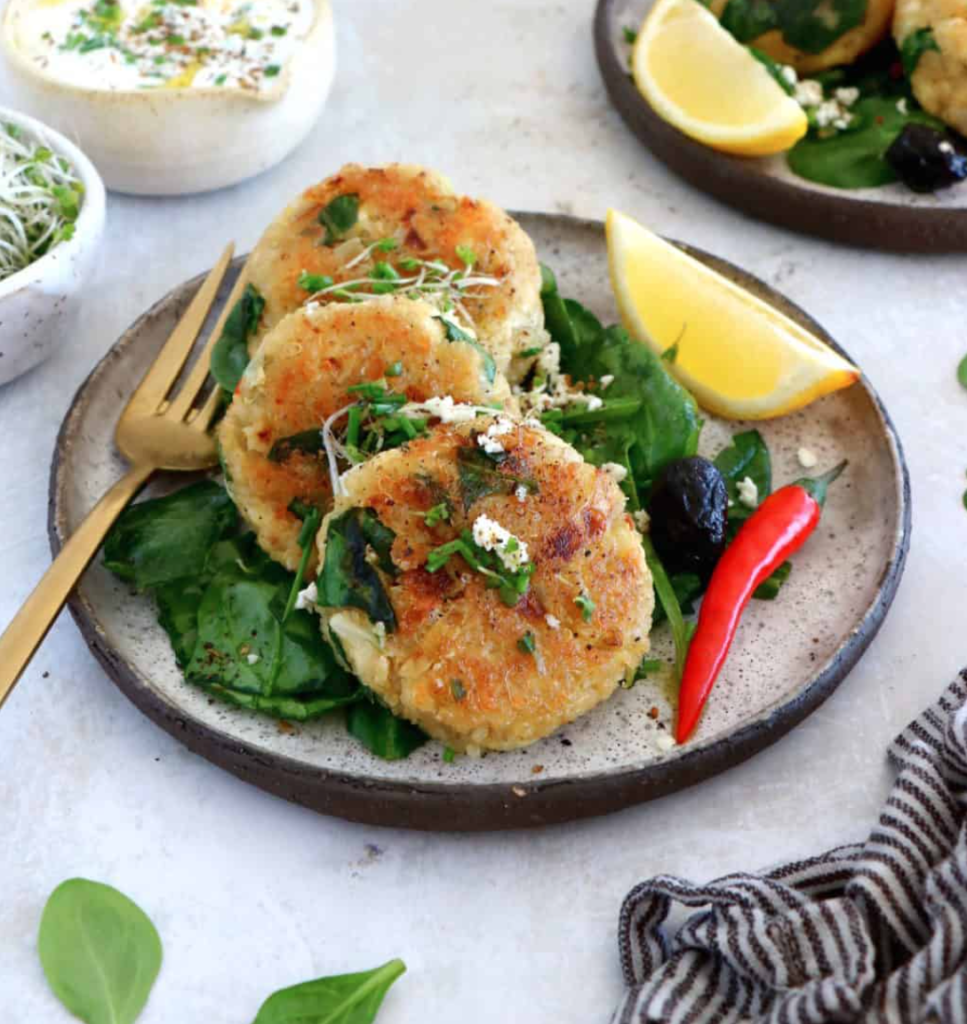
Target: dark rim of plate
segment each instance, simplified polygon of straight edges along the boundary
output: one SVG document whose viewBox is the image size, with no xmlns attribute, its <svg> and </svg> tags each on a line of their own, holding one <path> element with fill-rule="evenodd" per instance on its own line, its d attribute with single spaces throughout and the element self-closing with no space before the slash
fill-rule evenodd
<svg viewBox="0 0 967 1024">
<path fill-rule="evenodd" d="M 839 649 L 798 693 L 727 735 L 640 768 L 606 770 L 579 778 L 541 781 L 531 776 L 517 783 L 455 784 L 377 780 L 323 769 L 248 744 L 223 731 L 201 723 L 159 695 L 108 641 L 95 609 L 79 590 L 72 594 L 68 607 L 83 637 L 111 680 L 141 711 L 195 753 L 268 792 L 325 814 L 371 825 L 438 831 L 494 831 L 547 825 L 611 813 L 685 788 L 742 762 L 778 740 L 825 701 L 854 666 L 880 628 L 897 592 L 910 543 L 911 525 L 910 481 L 902 447 L 892 422 L 877 393 L 864 377 L 857 386 L 865 389 L 876 410 L 894 456 L 899 525 L 891 556 L 884 567 L 876 597 Z M 196 289 L 204 274 L 174 289 L 140 316 L 99 362 L 76 392 L 59 432 L 52 463 L 49 488 L 48 531 L 52 551 L 56 556 L 65 541 L 61 494 L 75 427 L 88 387 L 138 336 L 140 328 L 179 291 Z M 695 247 L 675 241 L 684 250 L 763 295 L 848 358 L 848 354 L 809 316 L 755 276 Z M 543 220 L 604 235 L 603 223 L 561 215 L 514 213 L 515 218 Z"/>
<path fill-rule="evenodd" d="M 599 0 L 594 19 L 594 43 L 598 64 L 610 99 L 631 131 L 667 166 L 699 190 L 760 219 L 800 233 L 814 235 L 840 243 L 882 250 L 931 253 L 967 251 L 967 207 L 913 205 L 895 200 L 871 201 L 846 192 L 781 179 L 763 172 L 759 160 L 720 153 L 693 140 L 663 120 L 644 99 L 630 77 L 621 42 L 619 19 L 629 0 Z"/>
</svg>

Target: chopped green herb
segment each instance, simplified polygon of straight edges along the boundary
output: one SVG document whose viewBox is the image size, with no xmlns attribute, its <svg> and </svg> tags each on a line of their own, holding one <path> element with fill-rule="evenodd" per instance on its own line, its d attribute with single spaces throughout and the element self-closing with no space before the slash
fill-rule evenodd
<svg viewBox="0 0 967 1024">
<path fill-rule="evenodd" d="M 628 26 L 624 26 L 622 30 L 624 40 L 627 44 L 632 45 L 636 42 L 638 34 L 637 30 Z"/>
<path fill-rule="evenodd" d="M 544 351 L 543 346 L 534 346 L 522 350 L 515 355 L 519 358 L 528 358 L 539 355 Z"/>
<path fill-rule="evenodd" d="M 186 41 L 185 37 L 179 34 L 169 34 L 166 39 L 166 41 L 169 45 L 177 47 L 186 45 Z"/>
<path fill-rule="evenodd" d="M 264 66 L 264 77 L 276 77 L 280 72 L 281 66 L 276 64 Z"/>
<path fill-rule="evenodd" d="M 270 30 L 272 36 L 277 37 L 282 37 L 286 35 L 288 30 L 287 26 L 273 25 Z"/>
<path fill-rule="evenodd" d="M 437 525 L 442 521 L 449 521 L 452 511 L 448 501 L 444 501 L 434 506 L 425 513 L 424 518 L 426 526 L 431 528 Z"/>
<path fill-rule="evenodd" d="M 574 599 L 574 603 L 581 609 L 583 621 L 589 622 L 593 616 L 596 606 L 595 602 L 587 595 L 583 593 Z"/>
<path fill-rule="evenodd" d="M 313 274 L 304 271 L 300 273 L 297 283 L 299 287 L 308 292 L 312 293 L 316 293 L 330 287 L 334 284 L 333 278 L 327 275 Z"/>
<path fill-rule="evenodd" d="M 217 86 L 223 86 L 227 78 L 227 75 L 223 73 L 216 77 L 213 83 Z"/>
<path fill-rule="evenodd" d="M 403 374 L 403 365 L 402 361 L 396 361 L 385 369 L 384 376 L 389 377 L 397 377 Z"/>
<path fill-rule="evenodd" d="M 496 363 L 491 355 L 473 335 L 463 329 L 446 316 L 434 316 L 433 318 L 439 321 L 443 324 L 447 339 L 451 342 L 462 342 L 470 345 L 477 350 L 481 357 L 483 364 L 483 374 L 488 384 L 493 384 L 496 378 Z"/>
<path fill-rule="evenodd" d="M 378 241 L 373 248 L 381 252 L 389 252 L 398 248 L 399 243 L 395 238 L 387 237 Z"/>
<path fill-rule="evenodd" d="M 442 759 L 445 763 L 453 763 L 456 757 L 456 753 L 454 749 L 448 746 L 444 748 Z"/>
<path fill-rule="evenodd" d="M 450 685 L 451 693 L 455 700 L 459 702 L 463 701 L 465 699 L 467 691 L 462 681 L 456 678 L 451 680 Z"/>
<path fill-rule="evenodd" d="M 327 229 L 324 239 L 324 245 L 331 245 L 347 234 L 357 224 L 360 200 L 358 194 L 347 194 L 335 197 L 320 213 L 318 219 L 320 224 Z"/>
<path fill-rule="evenodd" d="M 901 61 L 906 78 L 911 79 L 923 54 L 929 51 L 940 51 L 933 29 L 924 27 L 908 34 L 904 39 L 901 45 Z"/>
<path fill-rule="evenodd" d="M 965 356 L 958 365 L 957 376 L 958 380 L 962 387 L 967 388 L 967 356 Z"/>
<path fill-rule="evenodd" d="M 508 607 L 514 607 L 529 587 L 529 581 L 535 570 L 534 563 L 526 563 L 516 570 L 508 570 L 495 552 L 490 552 L 476 544 L 470 531 L 463 530 L 460 537 L 430 551 L 427 556 L 426 569 L 433 574 L 443 568 L 454 555 L 460 555 L 472 570 L 486 577 L 488 587 L 498 589 L 500 598 Z"/>
<path fill-rule="evenodd" d="M 525 654 L 534 655 L 536 651 L 536 645 L 534 636 L 529 630 L 519 638 L 517 642 L 517 647 L 520 652 Z"/>
<path fill-rule="evenodd" d="M 472 267 L 476 262 L 477 257 L 472 249 L 463 245 L 457 245 L 455 251 L 457 256 L 468 268 Z"/>
<path fill-rule="evenodd" d="M 248 39 L 254 41 L 260 41 L 264 36 L 264 31 L 255 27 L 251 27 L 248 32 Z"/>
</svg>

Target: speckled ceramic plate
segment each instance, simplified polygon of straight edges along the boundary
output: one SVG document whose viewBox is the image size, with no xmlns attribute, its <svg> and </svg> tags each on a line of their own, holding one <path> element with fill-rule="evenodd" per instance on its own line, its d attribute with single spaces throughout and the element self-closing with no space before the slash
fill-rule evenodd
<svg viewBox="0 0 967 1024">
<path fill-rule="evenodd" d="M 660 118 L 638 91 L 627 71 L 630 48 L 623 36 L 623 27 L 638 27 L 654 0 L 599 0 L 593 28 L 597 58 L 609 95 L 628 126 L 649 149 L 673 170 L 701 190 L 752 215 L 790 229 L 850 244 L 901 251 L 937 252 L 967 250 L 967 182 L 933 195 L 918 195 L 899 184 L 849 191 L 815 184 L 795 175 L 788 167 L 784 155 L 767 158 L 739 158 L 720 153 L 694 141 Z"/>
<path fill-rule="evenodd" d="M 761 426 L 774 457 L 774 479 L 780 484 L 802 476 L 795 454 L 803 444 L 818 452 L 822 468 L 849 458 L 851 467 L 833 490 L 820 529 L 796 558 L 793 574 L 775 602 L 753 602 L 693 742 L 676 749 L 669 738 L 673 712 L 667 675 L 622 691 L 579 721 L 525 750 L 444 764 L 441 744 L 431 742 L 403 762 L 385 763 L 370 755 L 348 735 L 338 717 L 293 727 L 215 702 L 182 680 L 149 598 L 137 596 L 96 562 L 83 578 L 69 606 L 85 638 L 111 678 L 138 707 L 194 751 L 264 789 L 326 813 L 374 824 L 443 830 L 484 830 L 536 825 L 605 813 L 693 784 L 744 759 L 776 740 L 818 706 L 848 673 L 880 627 L 898 585 L 909 540 L 910 518 L 908 483 L 899 441 L 874 391 L 865 379 L 849 390 L 829 397 L 800 413 Z M 124 468 L 112 446 L 112 432 L 122 403 L 164 342 L 201 279 L 175 289 L 139 319 L 103 359 L 79 391 L 60 431 L 51 477 L 50 534 L 55 551 Z M 563 217 L 523 214 L 519 220 L 534 239 L 541 258 L 556 270 L 563 294 L 576 296 L 606 321 L 617 317 L 608 279 L 603 225 Z M 691 250 L 695 255 L 823 336 L 822 329 L 766 285 L 719 259 Z M 703 433 L 703 450 L 714 454 L 741 425 L 709 420 Z M 657 629 L 653 639 L 658 656 L 671 654 L 667 630 Z M 182 483 L 170 477 L 156 481 L 154 492 Z"/>
</svg>

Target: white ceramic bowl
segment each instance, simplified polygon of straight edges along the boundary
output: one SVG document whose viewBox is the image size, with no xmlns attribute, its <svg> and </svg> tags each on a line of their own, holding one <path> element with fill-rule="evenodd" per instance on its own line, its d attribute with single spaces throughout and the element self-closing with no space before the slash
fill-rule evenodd
<svg viewBox="0 0 967 1024">
<path fill-rule="evenodd" d="M 78 140 L 98 168 L 109 190 L 144 195 L 177 195 L 212 190 L 240 182 L 282 161 L 306 136 L 322 110 L 335 74 L 335 41 L 330 0 L 315 0 L 315 18 L 307 35 L 270 88 L 254 93 L 221 87 L 119 91 L 77 87 L 55 79 L 26 58 L 17 42 L 20 23 L 31 0 L 9 0 L 0 25 L 0 48 L 8 60 L 19 105 Z"/>
<path fill-rule="evenodd" d="M 84 195 L 73 238 L 57 245 L 29 266 L 0 281 L 0 385 L 8 382 L 47 358 L 57 346 L 70 341 L 74 320 L 82 298 L 85 283 L 93 267 L 103 232 L 105 217 L 105 189 L 102 181 L 90 160 L 72 143 L 52 129 L 25 115 L 0 107 L 0 123 L 13 123 L 69 161 L 84 185 Z"/>
</svg>

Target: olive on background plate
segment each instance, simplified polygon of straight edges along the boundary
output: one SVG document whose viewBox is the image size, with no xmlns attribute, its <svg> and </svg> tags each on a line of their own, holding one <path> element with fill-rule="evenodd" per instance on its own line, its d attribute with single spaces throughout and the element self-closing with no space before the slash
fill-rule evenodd
<svg viewBox="0 0 967 1024">
<path fill-rule="evenodd" d="M 900 178 L 911 190 L 921 193 L 930 193 L 950 186 L 967 178 L 967 155 L 960 151 L 950 135 L 923 124 L 908 123 L 890 146 L 885 155 L 888 162 Z"/>
<path fill-rule="evenodd" d="M 728 498 L 725 482 L 718 468 L 708 460 L 696 456 L 670 462 L 654 481 L 649 509 L 651 539 L 666 568 L 671 572 L 693 572 L 707 581 L 725 548 Z"/>
</svg>

